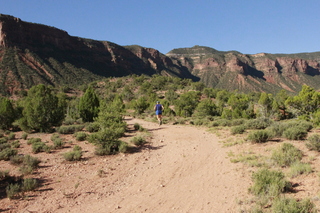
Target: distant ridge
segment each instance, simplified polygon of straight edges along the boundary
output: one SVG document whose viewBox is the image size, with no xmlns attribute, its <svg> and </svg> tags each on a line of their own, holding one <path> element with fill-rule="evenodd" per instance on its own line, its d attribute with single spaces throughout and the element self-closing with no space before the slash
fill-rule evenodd
<svg viewBox="0 0 320 213">
<path fill-rule="evenodd" d="M 99 80 L 105 77 L 120 77 L 134 74 L 139 75 L 144 74 L 150 76 L 156 74 L 191 79 L 195 81 L 199 80 L 210 87 L 247 92 L 263 92 L 275 93 L 282 89 L 296 94 L 304 83 L 316 89 L 320 89 L 319 83 L 320 79 L 320 52 L 287 54 L 277 54 L 261 53 L 252 55 L 248 54 L 243 54 L 237 51 L 220 51 L 213 48 L 198 45 L 188 48 L 175 48 L 164 55 L 154 48 L 147 48 L 137 45 L 121 46 L 109 41 L 99 41 L 71 36 L 65 31 L 41 24 L 25 22 L 18 18 L 12 16 L 0 14 L 0 93 L 4 95 L 10 95 L 17 91 L 28 89 L 34 85 L 39 83 L 55 86 L 76 86 Z"/>
</svg>

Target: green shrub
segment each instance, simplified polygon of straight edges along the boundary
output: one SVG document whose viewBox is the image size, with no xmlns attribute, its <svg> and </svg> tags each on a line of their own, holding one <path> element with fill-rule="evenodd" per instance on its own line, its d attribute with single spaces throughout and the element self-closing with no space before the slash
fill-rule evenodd
<svg viewBox="0 0 320 213">
<path fill-rule="evenodd" d="M 79 145 L 75 145 L 73 148 L 73 151 L 82 151 L 82 149 Z"/>
<path fill-rule="evenodd" d="M 81 159 L 83 152 L 82 153 L 82 148 L 80 146 L 76 145 L 75 147 L 74 145 L 73 151 L 67 152 L 63 154 L 64 159 L 68 161 L 79 161 Z"/>
<path fill-rule="evenodd" d="M 119 146 L 119 152 L 124 153 L 128 150 L 128 144 L 126 142 L 122 141 L 121 142 Z"/>
<path fill-rule="evenodd" d="M 48 146 L 43 142 L 36 142 L 32 143 L 32 152 L 36 154 L 36 153 L 43 152 L 50 152 L 50 147 Z"/>
<path fill-rule="evenodd" d="M 0 160 L 4 160 L 6 161 L 10 160 L 10 157 L 16 155 L 18 151 L 14 149 L 10 148 L 7 148 L 3 149 L 0 153 Z"/>
<path fill-rule="evenodd" d="M 115 154 L 119 152 L 120 151 L 119 148 L 122 142 L 119 140 L 116 140 L 112 141 L 107 141 L 104 143 L 98 144 L 95 150 L 95 154 L 100 156 L 107 155 Z"/>
<path fill-rule="evenodd" d="M 245 124 L 248 130 L 249 129 L 264 129 L 268 127 L 272 124 L 272 120 L 265 118 L 256 118 L 258 119 L 247 120 Z"/>
<path fill-rule="evenodd" d="M 82 151 L 69 151 L 71 152 L 67 152 L 63 154 L 64 159 L 68 161 L 79 161 L 81 159 L 82 155 Z"/>
<path fill-rule="evenodd" d="M 73 135 L 75 136 L 77 141 L 82 141 L 86 140 L 86 139 L 88 135 L 84 132 L 77 132 Z"/>
<path fill-rule="evenodd" d="M 30 138 L 29 140 L 28 138 L 27 144 L 30 145 L 37 142 L 41 142 L 41 138 Z"/>
<path fill-rule="evenodd" d="M 146 143 L 146 139 L 144 137 L 140 136 L 136 136 L 132 138 L 131 141 L 134 145 L 139 146 L 144 145 Z"/>
<path fill-rule="evenodd" d="M 8 136 L 8 140 L 12 140 L 15 139 L 15 135 L 16 137 L 15 133 L 11 132 L 10 132 Z"/>
<path fill-rule="evenodd" d="M 58 133 L 63 134 L 74 134 L 76 132 L 81 131 L 84 127 L 84 125 L 72 125 L 68 126 L 60 126 L 57 130 Z"/>
<path fill-rule="evenodd" d="M 7 148 L 10 148 L 12 146 L 8 143 L 3 143 L 5 144 L 0 144 L 0 151 L 2 151 Z"/>
<path fill-rule="evenodd" d="M 231 125 L 234 126 L 238 126 L 246 123 L 246 119 L 241 119 L 243 118 L 239 119 L 235 119 L 231 120 Z"/>
<path fill-rule="evenodd" d="M 25 155 L 23 158 L 22 166 L 19 169 L 20 172 L 25 175 L 30 174 L 37 168 L 38 168 L 39 165 L 41 161 L 38 158 L 30 156 L 31 155 Z"/>
<path fill-rule="evenodd" d="M 291 127 L 287 129 L 283 132 L 283 137 L 284 137 L 290 140 L 300 140 L 304 139 L 307 135 L 307 131 L 299 128 L 300 127 Z"/>
<path fill-rule="evenodd" d="M 248 140 L 254 143 L 262 143 L 266 142 L 271 138 L 270 135 L 269 131 L 265 130 L 258 130 L 250 132 L 247 138 L 247 140 Z"/>
<path fill-rule="evenodd" d="M 134 130 L 139 130 L 141 126 L 139 123 L 135 123 L 134 126 L 133 124 Z"/>
<path fill-rule="evenodd" d="M 18 165 L 22 164 L 23 160 L 24 160 L 24 156 L 22 155 L 13 155 L 15 156 L 11 156 L 10 159 L 10 163 L 13 165 Z"/>
<path fill-rule="evenodd" d="M 302 158 L 302 154 L 301 150 L 297 149 L 296 147 L 289 143 L 283 143 L 279 148 L 274 150 L 272 153 L 271 159 L 278 165 L 281 166 L 289 166 L 297 161 L 300 161 Z"/>
<path fill-rule="evenodd" d="M 63 122 L 64 125 L 72 125 L 77 121 L 75 119 L 70 117 L 71 116 L 67 116 L 67 118 L 66 116 Z"/>
<path fill-rule="evenodd" d="M 86 125 L 86 130 L 91 133 L 96 132 L 98 132 L 100 129 L 100 124 L 97 122 L 92 122 L 94 123 L 90 123 Z"/>
<path fill-rule="evenodd" d="M 3 137 L 1 138 L 0 139 L 0 144 L 3 144 L 8 142 L 8 138 L 7 137 Z"/>
<path fill-rule="evenodd" d="M 291 177 L 295 177 L 302 174 L 308 174 L 312 172 L 312 170 L 311 165 L 307 163 L 299 162 L 298 161 L 291 164 L 293 165 L 290 166 L 290 170 L 289 174 Z"/>
<path fill-rule="evenodd" d="M 281 171 L 277 171 L 271 170 L 265 168 L 259 170 L 252 175 L 253 184 L 249 189 L 249 191 L 255 195 L 259 196 L 260 195 L 265 195 L 273 197 L 277 197 L 281 194 L 280 193 L 285 191 L 291 188 L 291 184 L 287 181 L 284 179 L 284 175 Z"/>
<path fill-rule="evenodd" d="M 243 134 L 245 132 L 246 128 L 244 125 L 241 125 L 237 126 L 233 126 L 231 129 L 231 133 L 232 135 L 239 134 Z"/>
<path fill-rule="evenodd" d="M 21 137 L 22 137 L 22 139 L 26 140 L 28 136 L 28 133 L 23 133 Z"/>
<path fill-rule="evenodd" d="M 212 122 L 212 126 L 231 126 L 231 121 L 226 119 L 220 119 Z"/>
<path fill-rule="evenodd" d="M 281 198 L 275 200 L 272 205 L 272 212 L 291 213 L 316 213 L 317 211 L 314 204 L 308 199 L 304 199 L 300 201 L 295 200 L 297 199 L 291 198 Z"/>
<path fill-rule="evenodd" d="M 8 198 L 10 199 L 14 199 L 19 197 L 20 189 L 20 185 L 18 184 L 9 184 L 6 188 L 6 193 Z"/>
<path fill-rule="evenodd" d="M 16 140 L 12 142 L 11 145 L 12 148 L 19 148 L 20 146 L 20 142 L 17 140 Z"/>
<path fill-rule="evenodd" d="M 25 192 L 30 191 L 32 191 L 36 189 L 38 185 L 38 183 L 36 179 L 31 178 L 27 178 L 23 180 L 21 190 Z"/>
<path fill-rule="evenodd" d="M 54 143 L 53 148 L 55 149 L 59 149 L 63 148 L 63 147 L 65 143 L 62 138 L 55 138 L 53 141 L 53 145 Z"/>
<path fill-rule="evenodd" d="M 319 134 L 315 134 L 313 135 L 312 135 L 309 137 L 307 139 L 308 143 L 307 141 L 306 146 L 309 150 L 314 150 L 319 152 L 320 150 L 320 136 Z"/>
</svg>

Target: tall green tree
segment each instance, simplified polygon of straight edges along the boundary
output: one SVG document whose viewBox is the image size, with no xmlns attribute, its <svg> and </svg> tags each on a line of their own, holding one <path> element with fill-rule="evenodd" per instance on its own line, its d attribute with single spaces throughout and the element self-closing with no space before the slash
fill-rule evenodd
<svg viewBox="0 0 320 213">
<path fill-rule="evenodd" d="M 188 117 L 192 116 L 193 113 L 198 104 L 199 104 L 200 98 L 201 93 L 199 92 L 194 91 L 190 91 L 181 95 L 179 99 L 176 102 L 176 110 L 178 115 Z"/>
<path fill-rule="evenodd" d="M 9 129 L 12 125 L 13 121 L 14 121 L 16 116 L 15 115 L 15 111 L 13 106 L 11 102 L 8 98 L 2 97 L 0 97 L 0 128 L 3 129 Z"/>
<path fill-rule="evenodd" d="M 291 112 L 297 116 L 305 115 L 308 116 L 318 110 L 320 103 L 320 93 L 316 91 L 312 88 L 306 85 L 303 85 L 301 90 L 298 95 L 293 97 L 289 97 L 285 102 L 286 106 L 290 107 Z"/>
<path fill-rule="evenodd" d="M 55 94 L 51 88 L 41 84 L 35 86 L 30 89 L 26 98 L 24 102 L 24 107 L 22 112 L 23 116 L 22 121 L 21 119 L 22 128 L 43 132 L 48 132 L 52 130 L 52 127 L 61 125 L 63 119 L 65 115 L 66 110 L 66 106 L 60 98 Z"/>
<path fill-rule="evenodd" d="M 83 120 L 85 122 L 91 122 L 95 119 L 94 118 L 98 116 L 100 103 L 99 99 L 93 88 L 90 85 L 86 90 L 84 94 L 80 99 L 79 104 L 79 110 L 80 116 Z"/>
</svg>

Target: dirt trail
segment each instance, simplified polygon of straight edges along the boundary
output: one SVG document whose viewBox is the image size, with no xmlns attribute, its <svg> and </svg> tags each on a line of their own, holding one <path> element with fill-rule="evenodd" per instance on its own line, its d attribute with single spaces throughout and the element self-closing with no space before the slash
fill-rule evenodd
<svg viewBox="0 0 320 213">
<path fill-rule="evenodd" d="M 247 191 L 250 184 L 250 178 L 241 164 L 233 164 L 227 156 L 228 148 L 222 148 L 219 138 L 214 134 L 207 132 L 205 128 L 199 128 L 192 126 L 171 125 L 165 124 L 159 127 L 158 124 L 137 119 L 125 119 L 130 126 L 137 122 L 150 132 L 152 136 L 149 143 L 141 150 L 134 153 L 100 157 L 94 156 L 92 145 L 84 142 L 79 145 L 85 150 L 84 161 L 72 163 L 65 163 L 61 157 L 61 153 L 72 149 L 72 147 L 63 149 L 56 154 L 40 153 L 36 156 L 44 161 L 37 177 L 43 181 L 42 187 L 27 199 L 16 201 L 4 199 L 0 202 L 0 209 L 12 212 L 66 212 L 125 213 L 140 212 L 161 213 L 168 212 L 195 213 L 202 212 L 209 213 L 240 212 L 241 207 L 239 203 L 248 199 Z M 22 144 L 23 149 L 30 149 L 30 146 Z"/>
<path fill-rule="evenodd" d="M 162 125 L 160 128 L 157 124 L 135 119 L 127 120 L 128 124 L 138 123 L 153 133 L 150 149 L 129 157 L 142 160 L 142 163 L 138 161 L 133 167 L 128 167 L 122 182 L 114 193 L 100 200 L 96 201 L 88 200 L 82 204 L 71 208 L 61 209 L 61 213 L 67 210 L 71 212 L 118 212 L 213 212 L 239 212 L 239 205 L 237 202 L 245 197 L 249 184 L 237 165 L 231 163 L 226 154 L 226 149 L 221 147 L 216 136 L 207 132 L 202 128 L 197 128 L 188 126 Z M 129 162 L 128 166 L 133 166 Z"/>
</svg>

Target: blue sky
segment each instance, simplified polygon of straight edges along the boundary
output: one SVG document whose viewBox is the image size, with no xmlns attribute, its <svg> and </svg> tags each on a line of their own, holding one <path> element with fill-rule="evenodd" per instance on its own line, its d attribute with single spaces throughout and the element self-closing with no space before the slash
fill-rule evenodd
<svg viewBox="0 0 320 213">
<path fill-rule="evenodd" d="M 320 0 L 314 0 L 177 0 L 0 0 L 0 13 L 14 16 L 28 22 L 38 23 L 55 27 L 67 31 L 69 35 L 98 40 L 110 41 L 120 45 L 131 45 L 136 44 L 141 46 L 154 48 L 165 54 L 175 48 L 191 47 L 195 45 L 208 46 L 222 51 L 235 50 L 247 54 L 254 54 L 263 52 L 270 53 L 289 53 L 312 52 L 320 51 Z"/>
</svg>

